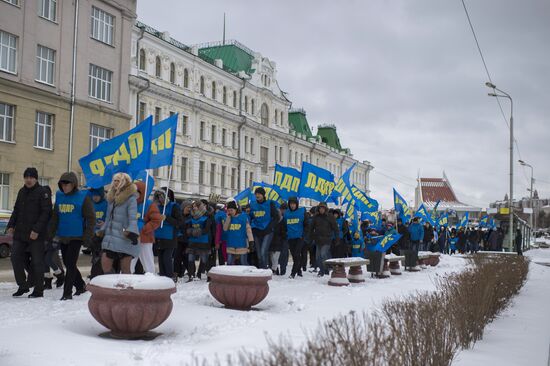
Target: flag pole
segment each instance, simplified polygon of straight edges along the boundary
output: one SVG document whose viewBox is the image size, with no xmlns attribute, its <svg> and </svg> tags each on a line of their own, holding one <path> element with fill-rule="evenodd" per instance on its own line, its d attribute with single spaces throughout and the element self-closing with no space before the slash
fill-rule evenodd
<svg viewBox="0 0 550 366">
<path fill-rule="evenodd" d="M 148 191 L 148 186 L 149 172 L 147 168 L 146 171 L 146 175 L 145 188 L 143 204 L 142 210 L 142 214 L 141 217 L 143 221 L 145 214 L 145 210 L 146 202 L 148 198 L 146 195 Z"/>
<path fill-rule="evenodd" d="M 168 194 L 169 186 L 171 179 L 172 175 L 173 161 L 171 166 L 170 164 L 170 167 L 168 181 L 165 191 L 164 203 L 162 215 L 164 216 L 166 211 L 166 208 L 168 200 Z M 162 228 L 164 223 L 164 220 L 163 220 L 160 227 Z"/>
</svg>

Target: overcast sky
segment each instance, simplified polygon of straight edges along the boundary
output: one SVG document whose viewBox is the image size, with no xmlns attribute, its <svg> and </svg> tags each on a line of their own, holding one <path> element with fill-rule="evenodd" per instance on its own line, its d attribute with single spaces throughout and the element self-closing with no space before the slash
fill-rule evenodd
<svg viewBox="0 0 550 366">
<path fill-rule="evenodd" d="M 172 37 L 188 45 L 222 39 L 223 12 L 227 17 L 227 39 L 235 39 L 277 63 L 279 86 L 288 93 L 294 107 L 304 107 L 312 127 L 322 123 L 335 123 L 343 146 L 351 148 L 355 158 L 370 161 L 375 168 L 371 175 L 371 193 L 386 209 L 391 203 L 392 186 L 409 200 L 413 200 L 416 177 L 440 177 L 444 169 L 461 201 L 486 208 L 489 202 L 503 198 L 509 187 L 509 130 L 494 98 L 487 96 L 486 75 L 460 0 L 439 1 L 383 0 L 372 1 L 284 0 L 270 1 L 138 0 L 138 19 L 162 31 L 168 31 Z M 465 0 L 494 84 L 513 96 L 515 134 L 522 158 L 534 166 L 536 188 L 541 196 L 550 197 L 550 119 L 550 2 L 546 0 L 530 1 L 493 0 L 481 1 Z M 526 196 L 531 171 L 515 163 L 514 196 Z M 500 102 L 508 120 L 511 107 L 506 99 Z"/>
</svg>

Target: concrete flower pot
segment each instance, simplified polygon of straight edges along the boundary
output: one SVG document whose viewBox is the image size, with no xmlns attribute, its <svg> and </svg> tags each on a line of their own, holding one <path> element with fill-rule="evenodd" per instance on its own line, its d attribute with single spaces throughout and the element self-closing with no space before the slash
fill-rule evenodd
<svg viewBox="0 0 550 366">
<path fill-rule="evenodd" d="M 98 322 L 110 330 L 110 336 L 115 338 L 130 339 L 146 338 L 150 330 L 154 329 L 164 322 L 171 313 L 173 305 L 170 295 L 176 292 L 174 282 L 169 278 L 152 275 L 131 275 L 114 274 L 95 277 L 87 287 L 91 294 L 88 304 L 89 311 Z"/>
<path fill-rule="evenodd" d="M 429 261 L 429 265 L 432 266 L 436 266 L 439 264 L 440 260 L 440 253 L 431 253 L 430 256 Z"/>
<path fill-rule="evenodd" d="M 258 269 L 252 266 L 218 266 L 211 269 L 207 274 L 210 279 L 209 286 L 209 291 L 214 298 L 228 308 L 240 310 L 249 310 L 254 306 L 261 302 L 268 295 L 269 289 L 268 281 L 272 279 L 272 271 L 268 270 Z"/>
</svg>

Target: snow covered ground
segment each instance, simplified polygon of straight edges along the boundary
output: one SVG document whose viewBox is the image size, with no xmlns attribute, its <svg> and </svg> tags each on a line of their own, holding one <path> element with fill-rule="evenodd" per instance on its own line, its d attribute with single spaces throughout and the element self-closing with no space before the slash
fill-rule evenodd
<svg viewBox="0 0 550 366">
<path fill-rule="evenodd" d="M 465 260 L 458 256 L 442 256 L 440 264 L 417 273 L 405 273 L 382 280 L 367 278 L 365 283 L 342 288 L 328 287 L 327 277 L 320 279 L 308 272 L 303 278 L 294 280 L 275 276 L 270 283 L 270 292 L 267 298 L 252 311 L 246 312 L 225 309 L 209 294 L 206 281 L 178 284 L 177 293 L 173 295 L 174 309 L 167 321 L 155 330 L 164 334 L 153 341 L 125 341 L 100 338 L 98 334 L 107 331 L 91 317 L 87 309 L 88 293 L 67 302 L 60 302 L 61 290 L 48 290 L 43 299 L 12 298 L 10 294 L 17 289 L 14 282 L 0 282 L 0 365 L 18 366 L 23 365 L 59 366 L 78 365 L 118 366 L 129 365 L 185 365 L 194 355 L 212 358 L 216 355 L 223 359 L 229 354 L 234 354 L 240 349 L 255 350 L 267 347 L 266 335 L 276 340 L 280 335 L 289 335 L 294 342 L 303 342 L 305 330 L 315 330 L 320 321 L 351 311 L 373 310 L 385 299 L 418 291 L 434 289 L 433 278 L 455 271 L 459 271 L 465 267 Z"/>
<path fill-rule="evenodd" d="M 497 319 L 487 326 L 482 340 L 476 343 L 472 349 L 460 352 L 453 364 L 459 366 L 482 365 L 516 366 L 520 365 L 539 366 L 550 366 L 550 249 L 534 249 L 526 252 L 531 261 L 527 282 L 512 302 L 510 307 L 503 312 Z"/>
</svg>

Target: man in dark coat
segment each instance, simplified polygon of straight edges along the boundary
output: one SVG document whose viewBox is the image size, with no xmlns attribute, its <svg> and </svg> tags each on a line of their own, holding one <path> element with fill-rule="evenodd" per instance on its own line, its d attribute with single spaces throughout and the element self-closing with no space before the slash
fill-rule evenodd
<svg viewBox="0 0 550 366">
<path fill-rule="evenodd" d="M 309 231 L 309 235 L 316 245 L 316 255 L 317 259 L 316 262 L 320 269 L 318 275 L 320 277 L 329 273 L 324 264 L 324 261 L 330 258 L 331 245 L 334 239 L 335 245 L 339 245 L 339 229 L 336 221 L 333 215 L 329 215 L 327 205 L 324 201 L 318 204 L 317 214 L 313 218 Z"/>
<path fill-rule="evenodd" d="M 9 233 L 13 235 L 13 244 L 11 258 L 15 278 L 19 288 L 12 296 L 20 296 L 28 292 L 32 284 L 28 283 L 25 273 L 25 265 L 27 261 L 27 251 L 31 256 L 32 277 L 34 284 L 34 291 L 28 296 L 32 298 L 43 297 L 44 281 L 44 253 L 45 249 L 44 242 L 46 238 L 48 224 L 52 211 L 52 206 L 50 190 L 43 187 L 38 183 L 38 171 L 32 167 L 26 169 L 24 173 L 24 186 L 19 190 L 14 208 L 7 227 Z"/>
<path fill-rule="evenodd" d="M 522 256 L 523 255 L 522 250 L 522 234 L 520 228 L 517 228 L 516 231 L 515 239 L 515 243 L 517 254 Z"/>
</svg>

